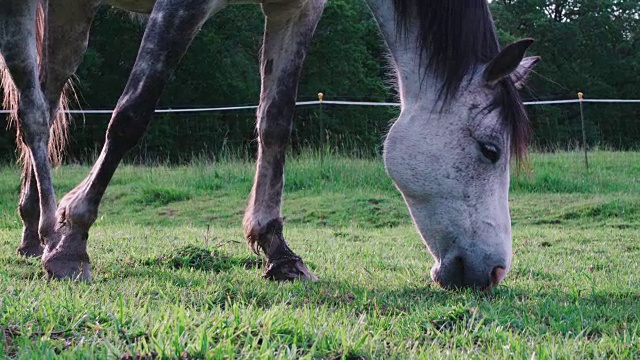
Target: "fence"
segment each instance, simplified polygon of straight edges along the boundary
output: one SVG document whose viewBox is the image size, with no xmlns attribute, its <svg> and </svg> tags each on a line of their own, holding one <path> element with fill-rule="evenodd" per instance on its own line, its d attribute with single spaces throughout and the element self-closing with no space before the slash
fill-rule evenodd
<svg viewBox="0 0 640 360">
<path fill-rule="evenodd" d="M 211 154 L 219 156 L 229 152 L 249 156 L 255 152 L 255 142 L 250 142 L 254 137 L 253 130 L 256 105 L 245 106 L 209 107 L 178 109 L 158 109 L 156 119 L 150 131 L 133 152 L 132 157 L 139 160 L 159 158 L 173 162 L 189 161 L 194 155 Z M 376 153 L 379 149 L 371 149 L 373 144 L 379 145 L 388 125 L 388 120 L 397 114 L 398 103 L 390 102 L 356 101 L 345 101 L 327 100 L 321 92 L 317 100 L 298 102 L 299 111 L 293 138 L 294 148 L 311 144 L 320 145 L 334 145 L 344 148 L 363 148 L 370 153 Z M 113 109 L 100 109 L 98 110 L 70 110 L 69 113 L 83 116 L 74 120 L 72 132 L 73 136 L 71 145 L 73 157 L 83 160 L 94 156 L 101 148 L 106 126 Z M 580 144 L 585 150 L 585 165 L 588 166 L 584 103 L 609 103 L 613 104 L 640 103 L 638 99 L 586 99 L 580 93 L 577 99 L 534 101 L 525 102 L 525 106 L 562 105 L 579 104 L 581 124 L 581 139 Z M 339 121 L 341 123 L 352 117 L 360 119 L 352 128 L 358 128 L 358 135 L 350 138 L 341 138 L 339 131 L 331 131 Z M 385 108 L 392 109 L 386 114 L 381 114 L 379 109 Z M 367 121 L 374 118 L 383 120 Z M 93 119 L 87 122 L 87 116 Z"/>
<path fill-rule="evenodd" d="M 526 106 L 539 105 L 573 104 L 578 103 L 640 103 L 640 100 L 634 99 L 584 99 L 582 93 L 578 93 L 579 99 L 554 100 L 542 101 L 526 101 L 522 103 Z M 338 101 L 324 100 L 324 95 L 319 93 L 319 100 L 311 101 L 296 102 L 296 106 L 325 105 L 371 106 L 384 106 L 399 107 L 401 103 L 363 101 L 359 102 L 349 101 Z M 168 108 L 166 109 L 156 109 L 155 113 L 159 114 L 168 113 L 196 113 L 209 112 L 228 111 L 258 109 L 258 105 L 250 105 L 246 106 L 212 107 L 177 109 Z M 99 109 L 97 110 L 68 110 L 67 113 L 72 114 L 81 114 L 85 115 L 96 114 L 112 114 L 114 109 Z M 11 111 L 5 110 L 0 110 L 0 114 L 7 114 Z"/>
</svg>

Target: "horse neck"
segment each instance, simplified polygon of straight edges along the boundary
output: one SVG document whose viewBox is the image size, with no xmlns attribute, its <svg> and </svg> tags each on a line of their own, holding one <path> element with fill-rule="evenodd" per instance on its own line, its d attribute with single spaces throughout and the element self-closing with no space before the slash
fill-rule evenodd
<svg viewBox="0 0 640 360">
<path fill-rule="evenodd" d="M 399 31 L 396 20 L 396 13 L 392 0 L 366 0 L 376 20 L 391 55 L 391 62 L 395 69 L 402 109 L 419 105 L 434 105 L 438 98 L 438 90 L 441 86 L 440 80 L 424 69 L 427 63 L 427 54 L 420 49 L 417 40 L 417 30 L 415 26 L 410 26 L 406 31 Z"/>
</svg>

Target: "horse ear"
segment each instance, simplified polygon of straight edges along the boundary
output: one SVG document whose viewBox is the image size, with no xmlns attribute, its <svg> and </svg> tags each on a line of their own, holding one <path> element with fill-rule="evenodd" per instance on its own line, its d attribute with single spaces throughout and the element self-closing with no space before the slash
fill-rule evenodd
<svg viewBox="0 0 640 360">
<path fill-rule="evenodd" d="M 501 80 L 508 76 L 516 76 L 514 83 L 518 84 L 516 81 L 523 83 L 532 67 L 540 58 L 530 58 L 524 59 L 525 52 L 533 43 L 534 39 L 522 39 L 511 44 L 505 48 L 492 60 L 488 64 L 484 72 L 484 80 L 490 85 L 494 85 Z M 521 64 L 525 66 L 520 68 Z"/>
<path fill-rule="evenodd" d="M 511 73 L 510 76 L 516 88 L 519 90 L 523 88 L 529 75 L 536 64 L 541 58 L 538 56 L 533 56 L 531 57 L 525 57 L 520 63 L 514 72 Z"/>
</svg>

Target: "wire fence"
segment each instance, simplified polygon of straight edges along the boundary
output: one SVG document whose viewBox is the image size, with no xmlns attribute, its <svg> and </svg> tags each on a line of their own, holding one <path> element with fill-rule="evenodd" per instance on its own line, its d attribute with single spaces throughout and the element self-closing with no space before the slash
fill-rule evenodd
<svg viewBox="0 0 640 360">
<path fill-rule="evenodd" d="M 216 158 L 230 156 L 253 157 L 256 149 L 255 134 L 255 111 L 259 105 L 181 108 L 158 108 L 153 124 L 138 145 L 130 152 L 129 159 L 138 162 L 166 161 L 171 162 L 187 162 L 196 157 Z M 389 120 L 397 116 L 400 104 L 395 102 L 326 100 L 321 92 L 317 100 L 297 102 L 296 118 L 292 138 L 293 149 L 312 147 L 327 147 L 358 156 L 380 155 L 382 140 L 389 127 Z M 612 135 L 604 130 L 609 124 L 600 121 L 607 116 L 615 117 L 608 122 L 615 122 L 617 106 L 604 111 L 587 108 L 586 115 L 582 108 L 586 103 L 611 104 L 640 104 L 640 99 L 577 99 L 527 101 L 523 104 L 531 108 L 529 112 L 536 117 L 534 123 L 534 135 L 553 143 L 561 143 L 573 147 L 588 148 L 585 144 L 616 143 Z M 106 128 L 114 109 L 69 110 L 73 115 L 69 143 L 69 161 L 91 161 L 102 147 Z M 13 151 L 13 141 L 8 138 L 15 133 L 6 130 L 4 143 L 0 132 L 0 152 L 7 154 Z M 630 137 L 632 143 L 640 144 L 640 125 L 635 129 L 625 129 L 626 136 Z M 564 133 L 563 137 L 552 138 L 557 133 Z M 558 124 L 558 118 L 566 119 L 562 124 Z M 553 118 L 556 123 L 544 123 Z M 553 114 L 561 110 L 563 115 Z M 632 113 L 640 116 L 640 110 Z"/>
<path fill-rule="evenodd" d="M 532 101 L 522 102 L 526 106 L 545 105 L 574 104 L 582 102 L 585 103 L 640 103 L 640 99 L 568 99 L 564 100 Z M 175 109 L 171 108 L 160 109 L 156 109 L 155 113 L 161 114 L 172 113 L 199 113 L 208 112 L 231 111 L 257 109 L 259 105 L 249 105 L 245 106 L 209 107 L 185 108 L 179 108 Z M 309 101 L 297 102 L 295 106 L 330 105 L 359 106 L 373 106 L 400 107 L 400 103 L 391 102 L 353 101 L 314 100 L 316 101 Z M 72 114 L 94 115 L 99 114 L 112 114 L 114 109 L 95 109 L 81 110 L 68 110 L 67 113 Z M 0 114 L 7 114 L 11 111 L 5 110 L 0 110 Z"/>
</svg>

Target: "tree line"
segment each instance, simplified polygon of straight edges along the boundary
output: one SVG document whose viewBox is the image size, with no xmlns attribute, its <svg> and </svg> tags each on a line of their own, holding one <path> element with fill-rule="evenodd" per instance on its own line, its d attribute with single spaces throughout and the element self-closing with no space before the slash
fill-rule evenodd
<svg viewBox="0 0 640 360">
<path fill-rule="evenodd" d="M 591 98 L 640 98 L 640 3 L 636 0 L 492 0 L 491 8 L 502 43 L 506 44 L 518 38 L 531 37 L 537 40 L 531 52 L 543 58 L 522 95 L 527 100 L 563 99 L 576 98 L 578 90 Z M 258 56 L 262 37 L 263 16 L 256 5 L 238 5 L 229 7 L 215 16 L 202 28 L 162 97 L 159 106 L 172 108 L 256 104 L 259 92 Z M 315 100 L 322 91 L 327 99 L 396 101 L 386 60 L 387 54 L 374 21 L 363 1 L 331 0 L 319 25 L 305 65 L 299 90 L 299 100 Z M 130 156 L 135 159 L 158 159 L 176 162 L 187 161 L 196 156 L 252 155 L 255 149 L 254 132 L 254 110 L 217 113 L 156 115 L 148 133 Z M 133 20 L 125 13 L 106 7 L 98 12 L 91 34 L 89 47 L 76 77 L 79 105 L 83 108 L 111 108 L 115 105 L 133 65 L 144 28 L 144 21 Z M 383 137 L 397 111 L 393 108 L 344 107 L 320 106 L 297 108 L 292 143 L 294 150 L 309 147 L 329 147 L 366 156 L 374 156 L 380 152 Z M 588 144 L 617 149 L 639 148 L 640 143 L 640 105 L 602 104 L 586 104 L 585 109 Z M 580 114 L 577 104 L 529 107 L 533 130 L 533 146 L 542 150 L 573 147 L 580 144 Z M 102 115 L 76 116 L 73 121 L 69 149 L 69 161 L 88 159 L 100 149 L 109 117 Z M 6 160 L 15 158 L 13 131 L 0 129 L 0 152 Z"/>
</svg>

